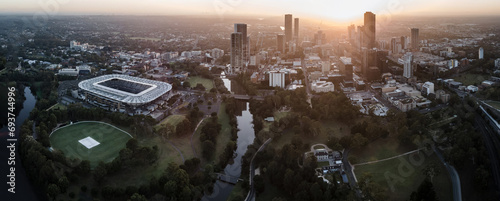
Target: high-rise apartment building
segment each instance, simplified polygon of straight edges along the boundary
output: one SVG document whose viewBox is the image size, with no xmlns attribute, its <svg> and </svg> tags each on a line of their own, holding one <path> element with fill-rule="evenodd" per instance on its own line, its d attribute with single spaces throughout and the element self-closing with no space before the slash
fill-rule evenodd
<svg viewBox="0 0 500 201">
<path fill-rule="evenodd" d="M 299 18 L 294 18 L 294 33 L 293 38 L 294 38 L 296 43 L 298 44 L 299 42 Z"/>
<path fill-rule="evenodd" d="M 364 15 L 364 31 L 365 35 L 364 40 L 364 46 L 370 49 L 374 48 L 376 43 L 376 15 L 371 12 L 366 12 Z"/>
<path fill-rule="evenodd" d="M 403 76 L 406 78 L 412 78 L 413 76 L 413 57 L 412 53 L 408 52 L 403 56 L 404 63 L 404 67 Z"/>
<path fill-rule="evenodd" d="M 292 21 L 292 14 L 286 14 L 285 17 L 285 35 L 286 43 L 290 42 L 293 38 Z"/>
<path fill-rule="evenodd" d="M 286 47 L 285 44 L 285 35 L 281 34 L 278 34 L 277 37 L 277 51 L 281 51 L 279 52 L 284 53 Z"/>
<path fill-rule="evenodd" d="M 244 66 L 244 62 L 243 57 L 244 57 L 243 40 L 243 34 L 240 32 L 236 32 L 231 34 L 231 69 L 229 69 L 229 73 L 231 74 L 238 73 L 242 71 Z"/>
<path fill-rule="evenodd" d="M 419 29 L 417 28 L 411 28 L 411 49 L 414 51 L 418 51 L 419 49 Z"/>
</svg>

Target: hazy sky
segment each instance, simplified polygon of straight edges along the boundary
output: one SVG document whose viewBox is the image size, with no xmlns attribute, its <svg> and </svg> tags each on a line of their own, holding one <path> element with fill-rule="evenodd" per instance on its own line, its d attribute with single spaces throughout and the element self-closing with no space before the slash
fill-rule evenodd
<svg viewBox="0 0 500 201">
<path fill-rule="evenodd" d="M 305 1 L 293 0 L 0 0 L 0 13 L 25 13 L 46 12 L 50 14 L 126 14 L 149 15 L 217 15 L 221 16 L 253 14 L 262 15 L 281 15 L 285 13 L 292 13 L 296 16 L 308 17 L 341 22 L 357 21 L 362 18 L 362 14 L 366 11 L 371 11 L 378 15 L 388 14 L 397 15 L 401 14 L 418 15 L 500 15 L 500 0 L 309 0 Z"/>
</svg>

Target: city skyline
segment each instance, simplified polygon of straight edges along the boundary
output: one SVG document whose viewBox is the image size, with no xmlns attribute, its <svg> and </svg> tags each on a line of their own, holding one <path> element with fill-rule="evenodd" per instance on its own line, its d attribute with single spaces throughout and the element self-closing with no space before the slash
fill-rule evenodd
<svg viewBox="0 0 500 201">
<path fill-rule="evenodd" d="M 139 15 L 213 15 L 221 17 L 239 15 L 274 15 L 282 13 L 292 13 L 296 15 L 323 20 L 347 23 L 363 19 L 359 14 L 368 10 L 381 16 L 388 15 L 485 15 L 499 15 L 497 11 L 500 6 L 500 1 L 486 0 L 477 1 L 471 4 L 472 0 L 458 0 L 454 1 L 448 0 L 435 1 L 427 0 L 420 1 L 378 0 L 371 1 L 361 0 L 346 2 L 319 0 L 311 2 L 305 2 L 296 0 L 284 2 L 285 1 L 266 2 L 261 0 L 248 2 L 244 1 L 236 1 L 228 2 L 221 0 L 204 1 L 200 0 L 189 0 L 181 2 L 150 0 L 143 2 L 137 2 L 128 0 L 122 1 L 101 1 L 91 0 L 87 1 L 75 0 L 53 0 L 47 1 L 22 0 L 14 2 L 3 2 L 0 14 L 23 14 L 46 13 L 50 15 Z"/>
</svg>

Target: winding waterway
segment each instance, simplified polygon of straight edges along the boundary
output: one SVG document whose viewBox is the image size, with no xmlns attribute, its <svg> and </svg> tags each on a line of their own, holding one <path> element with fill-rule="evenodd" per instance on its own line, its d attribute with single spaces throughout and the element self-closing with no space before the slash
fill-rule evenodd
<svg viewBox="0 0 500 201">
<path fill-rule="evenodd" d="M 20 141 L 16 142 L 15 177 L 16 186 L 15 187 L 15 194 L 9 192 L 6 190 L 10 187 L 7 183 L 8 178 L 5 176 L 10 173 L 9 168 L 11 167 L 7 165 L 7 161 L 9 157 L 9 150 L 7 149 L 8 127 L 4 126 L 0 131 L 0 145 L 1 149 L 0 154 L 0 174 L 2 177 L 2 187 L 0 190 L 0 200 L 18 200 L 35 201 L 40 200 L 37 196 L 36 192 L 34 188 L 29 181 L 26 174 L 25 169 L 22 164 L 20 158 L 19 151 L 19 142 Z M 16 138 L 18 138 L 19 134 L 20 127 L 29 116 L 30 112 L 34 109 L 36 101 L 35 97 L 32 93 L 29 87 L 25 87 L 23 92 L 26 99 L 23 103 L 23 108 L 16 117 Z M 6 116 L 6 113 L 1 115 Z M 5 105 L 0 107 L 6 107 Z"/>
<path fill-rule="evenodd" d="M 238 107 L 237 121 L 239 130 L 237 134 L 238 136 L 237 143 L 236 156 L 234 159 L 234 163 L 227 165 L 224 170 L 224 174 L 234 177 L 240 177 L 241 173 L 241 162 L 242 156 L 246 153 L 248 145 L 252 144 L 254 140 L 255 136 L 252 122 L 253 116 L 249 110 L 249 103 L 241 101 L 237 103 Z M 234 187 L 234 185 L 223 182 L 217 180 L 214 186 L 213 193 L 202 198 L 203 201 L 218 201 L 227 200 L 227 199 Z M 234 92 L 237 87 L 232 84 L 230 80 L 222 76 L 225 85 L 230 91 Z"/>
</svg>

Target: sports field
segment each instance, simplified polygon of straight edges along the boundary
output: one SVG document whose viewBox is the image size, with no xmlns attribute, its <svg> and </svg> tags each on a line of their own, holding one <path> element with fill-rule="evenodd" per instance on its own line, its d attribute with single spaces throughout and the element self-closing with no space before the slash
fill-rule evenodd
<svg viewBox="0 0 500 201">
<path fill-rule="evenodd" d="M 114 127 L 108 124 L 100 122 L 79 122 L 61 128 L 57 130 L 50 135 L 50 140 L 52 147 L 57 150 L 61 150 L 68 158 L 77 158 L 90 161 L 91 167 L 95 167 L 100 161 L 109 162 L 118 156 L 120 150 L 124 148 L 128 140 L 132 138 L 129 134 Z"/>
</svg>

